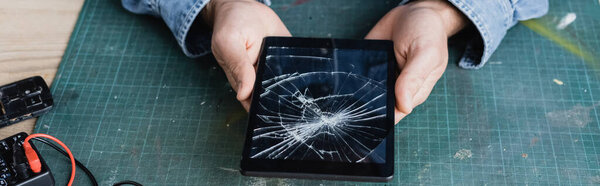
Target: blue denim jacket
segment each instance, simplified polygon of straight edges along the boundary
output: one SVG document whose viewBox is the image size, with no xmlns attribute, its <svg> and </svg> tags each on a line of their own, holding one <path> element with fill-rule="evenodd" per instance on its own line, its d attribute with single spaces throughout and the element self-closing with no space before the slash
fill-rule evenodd
<svg viewBox="0 0 600 186">
<path fill-rule="evenodd" d="M 519 21 L 542 16 L 548 11 L 548 0 L 448 0 L 467 16 L 480 33 L 472 37 L 468 42 L 467 47 L 463 56 L 459 62 L 460 67 L 468 69 L 478 69 L 484 65 L 499 45 L 509 28 L 513 26 Z M 147 14 L 162 18 L 171 30 L 185 54 L 190 57 L 197 57 L 210 53 L 210 37 L 211 32 L 207 29 L 191 29 L 193 24 L 196 17 L 209 0 L 122 0 L 123 6 L 130 11 L 139 14 Z M 270 0 L 257 0 L 268 5 L 270 4 Z M 189 34 L 191 30 L 196 33 Z"/>
</svg>

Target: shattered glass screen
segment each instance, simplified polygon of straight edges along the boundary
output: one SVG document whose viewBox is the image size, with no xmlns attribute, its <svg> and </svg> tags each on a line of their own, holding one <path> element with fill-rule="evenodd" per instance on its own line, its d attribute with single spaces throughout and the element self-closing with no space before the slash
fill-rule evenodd
<svg viewBox="0 0 600 186">
<path fill-rule="evenodd" d="M 261 87 L 255 92 L 259 94 L 259 103 L 253 107 L 255 127 L 253 131 L 250 158 L 263 159 L 310 160 L 341 162 L 385 163 L 385 137 L 389 134 L 386 125 L 386 88 L 388 57 L 386 51 L 349 49 L 276 47 L 272 46 L 267 48 Z"/>
</svg>

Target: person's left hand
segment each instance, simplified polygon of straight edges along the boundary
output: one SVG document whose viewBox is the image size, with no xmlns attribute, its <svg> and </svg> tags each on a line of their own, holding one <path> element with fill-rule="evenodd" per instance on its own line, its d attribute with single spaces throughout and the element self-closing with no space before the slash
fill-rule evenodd
<svg viewBox="0 0 600 186">
<path fill-rule="evenodd" d="M 437 81 L 440 79 L 447 66 L 448 56 L 447 41 L 448 37 L 460 31 L 467 23 L 467 19 L 447 1 L 435 0 L 422 0 L 397 7 L 386 14 L 374 27 L 364 39 L 380 39 L 393 40 L 395 54 L 400 72 L 395 85 L 395 96 L 396 100 L 395 111 L 395 123 L 397 123 L 408 114 L 412 112 L 413 108 L 422 103 L 427 99 Z"/>
</svg>

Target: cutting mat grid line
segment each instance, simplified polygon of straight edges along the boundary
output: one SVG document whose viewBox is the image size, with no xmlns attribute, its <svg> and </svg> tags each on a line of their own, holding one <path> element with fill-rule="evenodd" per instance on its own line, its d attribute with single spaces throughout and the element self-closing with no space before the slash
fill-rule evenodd
<svg viewBox="0 0 600 186">
<path fill-rule="evenodd" d="M 87 0 L 84 5 L 51 89 L 55 99 L 55 109 L 38 120 L 35 131 L 54 135 L 67 143 L 77 157 L 93 171 L 102 186 L 122 180 L 135 180 L 147 185 L 351 185 L 356 183 L 318 180 L 278 179 L 246 177 L 239 175 L 239 161 L 245 135 L 247 114 L 235 99 L 235 94 L 212 56 L 189 60 L 182 53 L 169 30 L 160 19 L 132 14 L 124 10 L 117 1 Z M 586 61 L 567 51 L 560 45 L 519 24 L 509 31 L 502 44 L 482 70 L 462 70 L 455 65 L 464 43 L 459 40 L 450 44 L 450 65 L 425 103 L 417 108 L 395 128 L 395 175 L 391 183 L 437 185 L 585 185 L 600 184 L 600 66 L 597 57 Z M 400 0 L 371 2 L 354 0 L 310 1 L 295 6 L 294 0 L 274 1 L 272 7 L 295 36 L 313 37 L 360 38 L 388 11 Z M 595 2 L 589 1 L 551 1 L 551 11 L 537 22 L 567 40 L 577 48 L 596 54 L 600 48 L 600 19 Z M 40 147 L 59 184 L 66 182 L 69 167 L 66 159 L 48 147 Z M 568 13 L 577 13 L 577 19 L 565 29 L 557 30 L 555 25 Z M 79 171 L 75 183 L 86 184 L 88 179 Z"/>
</svg>

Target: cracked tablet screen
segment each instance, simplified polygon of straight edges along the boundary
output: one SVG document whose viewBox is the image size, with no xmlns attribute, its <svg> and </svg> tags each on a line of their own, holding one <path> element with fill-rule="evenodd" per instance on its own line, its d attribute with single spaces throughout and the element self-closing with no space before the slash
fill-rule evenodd
<svg viewBox="0 0 600 186">
<path fill-rule="evenodd" d="M 250 157 L 260 159 L 315 160 L 322 161 L 345 162 L 385 163 L 385 138 L 389 133 L 386 123 L 386 88 L 388 57 L 386 51 L 350 49 L 277 47 L 272 46 L 267 49 L 266 58 L 260 84 L 255 93 L 259 93 L 259 102 L 254 108 L 255 126 L 253 130 Z"/>
</svg>

